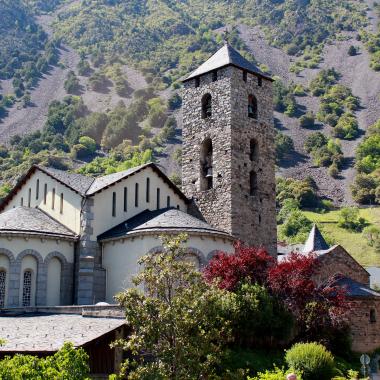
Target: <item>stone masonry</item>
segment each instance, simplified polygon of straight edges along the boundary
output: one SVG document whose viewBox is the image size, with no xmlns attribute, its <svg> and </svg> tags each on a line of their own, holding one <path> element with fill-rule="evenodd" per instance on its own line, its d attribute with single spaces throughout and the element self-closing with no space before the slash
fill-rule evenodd
<svg viewBox="0 0 380 380">
<path fill-rule="evenodd" d="M 218 68 L 216 82 L 213 72 L 199 76 L 200 85 L 196 87 L 196 78 L 184 82 L 183 97 L 183 154 L 182 162 L 183 192 L 195 202 L 189 210 L 190 212 L 196 206 L 207 222 L 213 226 L 221 229 L 250 245 L 266 248 L 272 255 L 276 255 L 275 173 L 274 133 L 273 118 L 272 83 L 263 77 L 261 87 L 257 75 L 247 73 L 247 81 L 243 81 L 243 70 L 234 66 Z M 212 140 L 213 189 L 201 191 L 201 144 L 208 138 Z M 212 99 L 212 117 L 202 119 L 202 97 L 206 94 L 210 94 Z M 251 93 L 256 97 L 258 108 L 258 119 L 248 118 L 248 97 Z M 257 190 L 251 196 L 250 187 L 250 172 L 255 171 L 257 178 Z M 251 139 L 256 146 L 256 153 L 251 161 Z"/>
</svg>

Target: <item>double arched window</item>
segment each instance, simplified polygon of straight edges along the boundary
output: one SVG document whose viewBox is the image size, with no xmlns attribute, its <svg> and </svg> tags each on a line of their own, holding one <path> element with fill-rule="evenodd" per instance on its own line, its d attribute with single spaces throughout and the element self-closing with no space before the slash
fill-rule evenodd
<svg viewBox="0 0 380 380">
<path fill-rule="evenodd" d="M 200 190 L 205 191 L 211 189 L 213 186 L 213 152 L 212 141 L 209 137 L 203 141 L 201 146 L 200 159 L 200 164 L 201 168 L 200 169 L 201 173 L 200 178 Z"/>
<path fill-rule="evenodd" d="M 208 93 L 202 97 L 202 119 L 209 118 L 212 116 L 212 98 L 210 94 Z"/>
<path fill-rule="evenodd" d="M 248 117 L 250 118 L 257 119 L 258 115 L 258 111 L 257 100 L 255 96 L 251 94 L 248 97 Z"/>
</svg>

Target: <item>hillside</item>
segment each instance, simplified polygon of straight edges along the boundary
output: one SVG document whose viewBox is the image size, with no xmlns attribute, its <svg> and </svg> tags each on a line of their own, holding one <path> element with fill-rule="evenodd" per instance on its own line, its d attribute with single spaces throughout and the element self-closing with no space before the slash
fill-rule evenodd
<svg viewBox="0 0 380 380">
<path fill-rule="evenodd" d="M 181 119 L 179 91 L 179 79 L 206 59 L 221 44 L 221 33 L 227 25 L 230 30 L 230 42 L 248 58 L 254 60 L 278 79 L 275 121 L 278 131 L 290 137 L 287 150 L 278 159 L 278 175 L 300 179 L 312 176 L 319 187 L 319 195 L 332 199 L 336 204 L 353 202 L 350 187 L 355 178 L 355 152 L 368 127 L 380 118 L 380 75 L 375 69 L 378 10 L 375 2 L 337 1 L 231 1 L 227 7 L 223 1 L 204 2 L 199 0 L 182 1 L 120 1 L 94 0 L 85 2 L 52 0 L 44 2 L 31 1 L 12 3 L 12 10 L 23 23 L 17 23 L 17 33 L 9 17 L 3 33 L 6 37 L 0 44 L 1 56 L 13 56 L 8 47 L 16 44 L 27 52 L 31 49 L 22 34 L 27 30 L 35 30 L 43 41 L 34 49 L 47 58 L 53 45 L 54 58 L 38 70 L 31 59 L 26 62 L 37 78 L 31 85 L 17 70 L 2 77 L 0 92 L 3 98 L 3 113 L 0 117 L 0 141 L 11 145 L 1 168 L 3 173 L 2 180 L 13 180 L 31 160 L 25 155 L 15 162 L 12 151 L 18 136 L 48 128 L 51 101 L 62 102 L 67 95 L 81 98 L 80 123 L 76 122 L 74 128 L 67 123 L 63 135 L 65 149 L 54 144 L 54 152 L 67 167 L 77 167 L 96 158 L 97 162 L 82 170 L 95 174 L 114 170 L 121 163 L 116 151 L 122 149 L 128 161 L 135 153 L 151 150 L 169 174 L 179 173 Z M 315 158 L 320 152 L 306 151 L 304 146 L 309 136 L 318 130 L 332 140 L 322 148 L 328 157 L 323 163 Z M 44 133 L 42 139 L 38 133 L 22 140 L 22 145 L 46 161 L 46 148 L 53 146 Z M 316 95 L 310 88 L 323 70 L 333 69 L 337 72 L 336 82 L 324 86 L 325 95 Z M 78 139 L 86 133 L 98 144 L 97 153 L 88 155 L 70 151 L 70 147 L 80 144 Z M 346 87 L 339 90 L 347 93 L 356 105 L 337 104 L 330 94 L 338 84 Z M 300 128 L 300 117 L 312 111 L 316 118 L 310 127 Z M 15 75 L 26 88 L 16 98 Z M 124 139 L 130 140 L 130 148 L 117 147 Z M 335 108 L 325 115 L 320 112 L 332 103 Z M 9 10 L 10 2 L 4 1 L 0 5 Z M 356 54 L 347 53 L 352 45 Z M 74 137 L 72 129 L 80 130 Z M 326 105 L 325 96 L 331 96 Z M 39 143 L 30 145 L 36 138 Z"/>
</svg>

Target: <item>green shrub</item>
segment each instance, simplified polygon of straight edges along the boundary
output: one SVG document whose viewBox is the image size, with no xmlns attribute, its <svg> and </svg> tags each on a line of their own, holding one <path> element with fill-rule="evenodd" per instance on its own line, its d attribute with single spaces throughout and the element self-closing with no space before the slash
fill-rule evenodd
<svg viewBox="0 0 380 380">
<path fill-rule="evenodd" d="M 304 380 L 330 380 L 334 373 L 334 357 L 323 345 L 316 343 L 297 343 L 288 350 L 286 352 L 285 359 L 289 367 L 301 372 Z"/>
<path fill-rule="evenodd" d="M 348 54 L 349 56 L 353 56 L 357 55 L 357 48 L 355 46 L 351 45 L 348 50 Z"/>
<path fill-rule="evenodd" d="M 286 375 L 293 372 L 294 371 L 286 371 L 282 369 L 275 367 L 275 369 L 271 370 L 267 370 L 264 372 L 259 372 L 257 376 L 252 378 L 248 376 L 247 380 L 284 380 L 286 379 Z M 302 376 L 298 374 L 297 376 L 297 380 L 302 380 Z"/>
<path fill-rule="evenodd" d="M 281 160 L 287 155 L 293 152 L 294 150 L 294 144 L 292 138 L 276 130 L 275 135 L 275 144 L 276 160 L 277 162 Z"/>
<path fill-rule="evenodd" d="M 295 210 L 290 212 L 288 216 L 284 222 L 279 228 L 279 235 L 280 239 L 286 241 L 290 243 L 303 243 L 306 239 L 309 233 L 313 223 L 299 210 Z"/>
<path fill-rule="evenodd" d="M 67 92 L 67 93 L 72 94 L 76 93 L 79 90 L 80 86 L 79 81 L 74 72 L 73 71 L 69 71 L 69 72 L 66 79 L 64 83 L 64 87 Z"/>
<path fill-rule="evenodd" d="M 315 122 L 315 116 L 313 112 L 307 112 L 306 114 L 300 117 L 300 127 L 303 128 L 311 128 L 314 126 Z"/>
</svg>

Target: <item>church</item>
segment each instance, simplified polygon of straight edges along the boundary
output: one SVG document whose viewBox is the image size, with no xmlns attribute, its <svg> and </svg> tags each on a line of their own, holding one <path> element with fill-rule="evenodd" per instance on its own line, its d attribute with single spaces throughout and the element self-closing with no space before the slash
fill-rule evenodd
<svg viewBox="0 0 380 380">
<path fill-rule="evenodd" d="M 172 183 L 157 164 L 151 163 L 120 172 L 96 178 L 35 165 L 26 173 L 0 205 L 0 309 L 77 305 L 93 305 L 104 302 L 113 304 L 115 294 L 133 285 L 131 279 L 139 272 L 139 257 L 162 250 L 160 235 L 186 233 L 188 257 L 201 269 L 218 251 L 233 252 L 234 242 L 238 240 L 255 247 L 265 247 L 270 254 L 282 260 L 287 253 L 277 242 L 275 187 L 275 163 L 272 80 L 227 43 L 183 81 L 183 123 L 182 190 Z M 337 284 L 346 288 L 353 307 L 350 323 L 354 340 L 354 350 L 366 351 L 380 347 L 380 294 L 369 288 L 369 273 L 340 246 L 329 247 L 315 226 L 302 250 L 304 254 L 315 253 L 321 265 L 316 281 L 322 285 L 325 280 L 334 276 Z"/>
<path fill-rule="evenodd" d="M 0 308 L 37 306 L 88 305 L 104 302 L 113 303 L 115 294 L 131 286 L 131 278 L 139 272 L 138 260 L 141 256 L 161 250 L 160 234 L 187 233 L 189 258 L 200 268 L 218 251 L 232 252 L 234 240 L 239 239 L 251 245 L 266 247 L 272 255 L 276 255 L 275 175 L 272 80 L 226 43 L 223 47 L 184 80 L 183 99 L 183 180 L 181 192 L 156 165 L 151 163 L 122 172 L 96 178 L 35 165 L 20 180 L 0 206 Z"/>
</svg>

